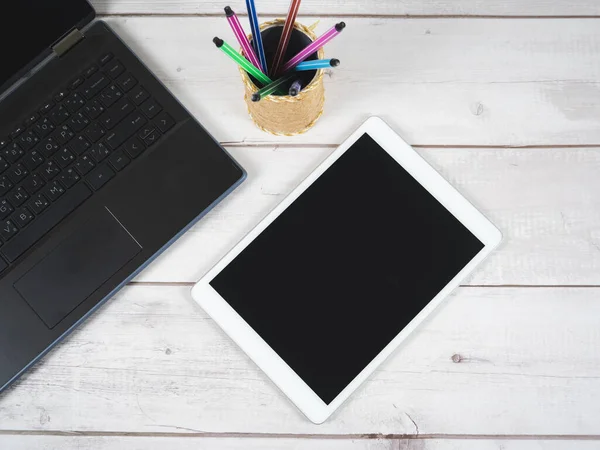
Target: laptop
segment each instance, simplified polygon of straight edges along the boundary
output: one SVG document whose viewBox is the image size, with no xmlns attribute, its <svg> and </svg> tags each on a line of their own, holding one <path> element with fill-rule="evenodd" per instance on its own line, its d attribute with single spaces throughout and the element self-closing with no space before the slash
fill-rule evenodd
<svg viewBox="0 0 600 450">
<path fill-rule="evenodd" d="M 233 160 L 105 23 L 95 19 L 95 11 L 86 0 L 23 0 L 4 3 L 0 33 L 4 51 L 0 68 L 0 287 L 0 392 L 121 288 L 245 179 L 245 171 Z"/>
</svg>

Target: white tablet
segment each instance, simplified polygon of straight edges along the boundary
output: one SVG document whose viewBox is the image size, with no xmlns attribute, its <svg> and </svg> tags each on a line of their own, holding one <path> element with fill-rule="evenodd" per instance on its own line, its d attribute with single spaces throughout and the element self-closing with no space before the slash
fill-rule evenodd
<svg viewBox="0 0 600 450">
<path fill-rule="evenodd" d="M 440 303 L 502 240 L 497 229 L 380 119 L 372 118 L 365 123 L 283 201 L 194 287 L 192 296 L 311 421 L 322 424 Z"/>
</svg>

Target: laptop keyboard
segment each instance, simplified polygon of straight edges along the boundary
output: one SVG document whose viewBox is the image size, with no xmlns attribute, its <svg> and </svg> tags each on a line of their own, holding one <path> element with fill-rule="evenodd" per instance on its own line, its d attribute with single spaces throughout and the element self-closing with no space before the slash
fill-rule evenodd
<svg viewBox="0 0 600 450">
<path fill-rule="evenodd" d="M 113 54 L 106 54 L 61 90 L 45 101 L 37 111 L 32 111 L 10 135 L 0 139 L 0 256 L 0 273 L 86 200 L 113 180 L 117 175 L 175 125 L 174 120 Z"/>
</svg>

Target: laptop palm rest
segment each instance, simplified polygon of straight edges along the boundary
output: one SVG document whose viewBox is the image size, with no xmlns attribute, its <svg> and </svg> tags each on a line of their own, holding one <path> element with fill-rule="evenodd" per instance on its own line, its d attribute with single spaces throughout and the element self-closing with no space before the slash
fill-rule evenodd
<svg viewBox="0 0 600 450">
<path fill-rule="evenodd" d="M 101 214 L 80 227 L 75 233 L 65 240 L 13 285 L 16 289 L 49 328 L 53 328 L 130 261 L 141 252 L 142 247 L 109 210 L 105 209 Z"/>
</svg>

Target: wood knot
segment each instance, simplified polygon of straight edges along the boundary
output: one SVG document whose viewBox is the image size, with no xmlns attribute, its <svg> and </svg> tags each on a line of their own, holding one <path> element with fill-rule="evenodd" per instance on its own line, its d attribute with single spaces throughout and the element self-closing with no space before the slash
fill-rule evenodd
<svg viewBox="0 0 600 450">
<path fill-rule="evenodd" d="M 477 103 L 473 105 L 472 106 L 471 111 L 473 115 L 477 116 L 481 116 L 484 112 L 484 105 L 480 102 Z"/>
<path fill-rule="evenodd" d="M 452 354 L 451 360 L 455 363 L 459 363 L 463 361 L 463 357 L 459 354 L 454 354 L 453 356 Z"/>
</svg>

